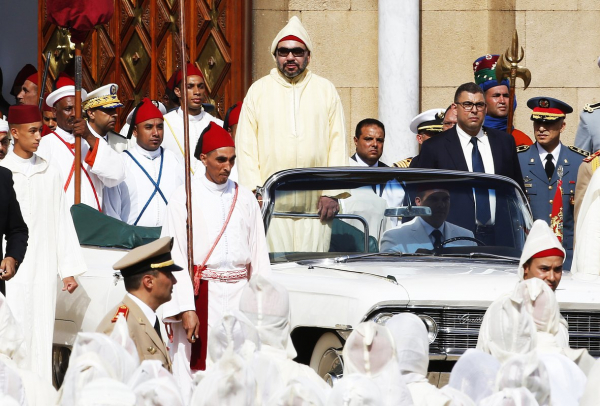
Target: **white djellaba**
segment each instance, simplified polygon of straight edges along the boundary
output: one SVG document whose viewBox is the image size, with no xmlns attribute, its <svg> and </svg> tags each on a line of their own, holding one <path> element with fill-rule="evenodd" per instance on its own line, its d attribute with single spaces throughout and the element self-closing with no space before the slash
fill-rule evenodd
<svg viewBox="0 0 600 406">
<path fill-rule="evenodd" d="M 532 351 L 527 354 L 514 356 L 504 363 L 497 375 L 496 382 L 496 387 L 499 392 L 521 388 L 527 389 L 533 396 L 539 406 L 548 406 L 551 404 L 550 393 L 550 379 L 544 364 L 539 359 L 535 351 Z"/>
<path fill-rule="evenodd" d="M 461 357 L 454 366 L 451 373 L 448 386 L 469 396 L 476 405 L 479 401 L 489 396 L 494 392 L 496 376 L 500 368 L 500 362 L 490 355 L 479 350 L 473 349 L 468 349 Z"/>
<path fill-rule="evenodd" d="M 401 313 L 388 320 L 385 325 L 390 331 L 394 339 L 399 366 L 399 371 L 411 394 L 415 406 L 445 406 L 450 405 L 451 399 L 440 392 L 438 388 L 430 384 L 426 376 L 429 362 L 429 343 L 427 330 L 422 320 L 417 316 L 411 313 Z"/>
<path fill-rule="evenodd" d="M 410 393 L 400 374 L 400 369 L 397 358 L 393 338 L 389 330 L 385 327 L 371 321 L 360 323 L 349 336 L 343 350 L 344 366 L 343 370 L 344 376 L 352 374 L 360 374 L 370 379 L 379 387 L 383 400 L 383 405 L 406 406 L 413 405 L 413 401 Z"/>
<path fill-rule="evenodd" d="M 341 379 L 335 384 L 327 402 L 327 406 L 379 406 L 383 404 L 383 399 L 380 391 L 378 387 L 369 377 L 359 374 L 350 374 Z"/>
</svg>

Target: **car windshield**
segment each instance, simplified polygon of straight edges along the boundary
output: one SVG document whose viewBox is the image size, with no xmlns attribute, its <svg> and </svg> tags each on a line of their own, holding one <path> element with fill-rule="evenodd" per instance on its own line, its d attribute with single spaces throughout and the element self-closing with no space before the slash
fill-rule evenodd
<svg viewBox="0 0 600 406">
<path fill-rule="evenodd" d="M 519 258 L 528 231 L 532 224 L 531 214 L 523 194 L 514 182 L 499 176 L 450 171 L 352 168 L 322 168 L 286 171 L 273 176 L 260 191 L 263 195 L 263 207 L 268 244 L 272 262 L 284 262 L 315 258 L 322 258 L 369 254 L 368 258 L 377 258 L 377 252 L 386 258 L 405 255 L 466 256 L 477 258 L 487 257 L 496 258 L 502 257 Z M 323 222 L 319 215 L 319 206 L 328 209 L 333 217 Z"/>
</svg>

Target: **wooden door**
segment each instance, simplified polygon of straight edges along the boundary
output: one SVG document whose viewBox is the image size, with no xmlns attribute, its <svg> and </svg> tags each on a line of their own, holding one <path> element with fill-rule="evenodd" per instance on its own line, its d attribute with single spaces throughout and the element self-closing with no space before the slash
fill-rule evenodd
<svg viewBox="0 0 600 406">
<path fill-rule="evenodd" d="M 197 63 L 205 76 L 209 96 L 216 109 L 214 114 L 223 119 L 228 107 L 245 96 L 251 80 L 251 0 L 119 0 L 115 0 L 115 11 L 110 23 L 98 27 L 88 35 L 83 48 L 83 86 L 88 92 L 108 83 L 117 83 L 119 87 L 119 97 L 124 106 L 119 115 L 119 122 L 122 127 L 128 113 L 138 101 L 147 96 L 156 100 L 162 100 L 166 83 L 175 70 L 181 67 L 179 17 L 180 1 L 184 2 L 186 21 L 185 39 L 187 46 L 186 60 Z M 45 0 L 39 0 L 39 49 L 38 69 L 43 70 L 47 51 L 51 52 L 49 74 L 46 89 L 51 90 L 51 84 L 61 71 L 71 71 L 75 45 L 70 43 L 68 32 L 47 22 Z"/>
</svg>

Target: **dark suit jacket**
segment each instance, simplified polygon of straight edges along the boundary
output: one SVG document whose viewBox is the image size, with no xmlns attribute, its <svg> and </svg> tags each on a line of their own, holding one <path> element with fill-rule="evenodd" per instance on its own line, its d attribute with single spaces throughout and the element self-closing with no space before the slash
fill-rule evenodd
<svg viewBox="0 0 600 406">
<path fill-rule="evenodd" d="M 469 171 L 455 126 L 452 128 L 436 136 L 430 138 L 423 143 L 419 157 L 417 167 L 422 168 L 445 169 L 452 170 Z M 484 127 L 490 142 L 494 164 L 495 174 L 502 175 L 511 178 L 520 186 L 522 190 L 525 190 L 514 138 L 507 133 L 489 128 Z"/>
<path fill-rule="evenodd" d="M 14 258 L 19 264 L 23 261 L 26 252 L 28 237 L 28 228 L 23 219 L 13 186 L 12 172 L 4 167 L 0 167 L 0 239 L 4 235 L 6 239 L 6 256 Z M 5 295 L 5 282 L 0 280 L 0 291 Z M 0 243 L 0 258 L 4 258 L 2 250 L 2 246 Z"/>
</svg>

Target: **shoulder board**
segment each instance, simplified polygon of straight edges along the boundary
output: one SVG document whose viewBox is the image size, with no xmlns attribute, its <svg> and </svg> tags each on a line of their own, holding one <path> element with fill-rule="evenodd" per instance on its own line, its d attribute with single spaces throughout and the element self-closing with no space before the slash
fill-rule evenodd
<svg viewBox="0 0 600 406">
<path fill-rule="evenodd" d="M 590 153 L 589 152 L 582 149 L 578 148 L 574 146 L 568 146 L 568 147 L 570 150 L 582 155 L 586 157 L 590 155 Z"/>
<path fill-rule="evenodd" d="M 412 160 L 412 158 L 406 158 L 404 159 L 399 161 L 393 164 L 394 167 L 404 168 L 408 168 Z"/>
<path fill-rule="evenodd" d="M 113 323 L 115 323 L 118 319 L 119 315 L 121 315 L 127 320 L 128 315 L 129 311 L 128 307 L 125 305 L 121 305 L 117 310 L 117 311 L 111 321 Z"/>
<path fill-rule="evenodd" d="M 590 154 L 590 155 L 583 159 L 583 162 L 588 163 L 592 161 L 599 156 L 600 156 L 600 150 L 594 153 Z"/>
<path fill-rule="evenodd" d="M 518 153 L 527 151 L 530 147 L 529 145 L 519 145 L 521 146 L 517 146 L 516 149 Z"/>
<path fill-rule="evenodd" d="M 594 104 L 586 104 L 583 109 L 583 111 L 590 113 L 591 113 L 595 110 L 600 108 L 600 103 L 596 103 Z"/>
</svg>

